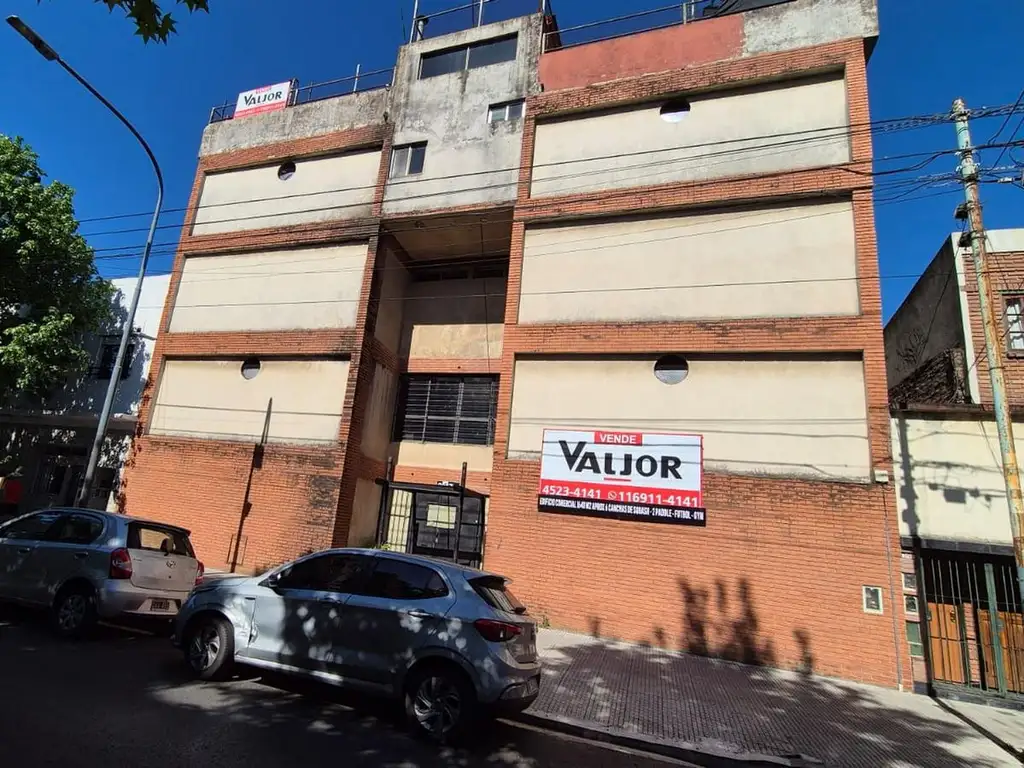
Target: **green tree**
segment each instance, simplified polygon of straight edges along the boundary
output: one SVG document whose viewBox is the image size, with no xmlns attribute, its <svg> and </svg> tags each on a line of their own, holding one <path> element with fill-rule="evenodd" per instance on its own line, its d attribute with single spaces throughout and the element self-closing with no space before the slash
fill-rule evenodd
<svg viewBox="0 0 1024 768">
<path fill-rule="evenodd" d="M 94 264 L 93 252 L 79 232 L 73 209 L 73 189 L 57 181 L 45 185 L 37 156 L 20 138 L 12 139 L 0 134 L 0 403 L 9 403 L 23 396 L 42 396 L 88 365 L 88 354 L 83 346 L 83 334 L 96 329 L 109 314 L 112 289 L 109 283 L 99 277 Z"/>
<path fill-rule="evenodd" d="M 110 12 L 119 7 L 136 26 L 136 33 L 146 42 L 154 41 L 166 43 L 169 36 L 176 32 L 176 23 L 170 12 L 165 12 L 155 0 L 94 0 L 94 2 L 104 4 Z M 199 10 L 208 12 L 208 0 L 173 0 L 175 5 L 184 5 L 189 13 Z"/>
</svg>

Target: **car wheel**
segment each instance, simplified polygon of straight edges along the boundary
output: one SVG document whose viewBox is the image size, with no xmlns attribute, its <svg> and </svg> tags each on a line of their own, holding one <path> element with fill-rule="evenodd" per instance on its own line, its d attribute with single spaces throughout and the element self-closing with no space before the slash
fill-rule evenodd
<svg viewBox="0 0 1024 768">
<path fill-rule="evenodd" d="M 405 708 L 410 724 L 418 734 L 437 743 L 447 744 L 456 741 L 468 731 L 477 710 L 475 690 L 463 672 L 451 665 L 432 665 L 420 671 L 415 672 L 407 685 L 405 696 Z"/>
<path fill-rule="evenodd" d="M 233 637 L 229 623 L 220 616 L 200 617 L 189 627 L 183 647 L 186 661 L 193 675 L 202 680 L 214 680 L 222 678 L 228 671 L 233 660 Z"/>
<path fill-rule="evenodd" d="M 93 627 L 97 620 L 95 592 L 89 587 L 76 585 L 62 589 L 58 594 L 51 608 L 51 621 L 54 629 L 60 636 L 70 638 L 80 638 L 86 635 Z"/>
</svg>

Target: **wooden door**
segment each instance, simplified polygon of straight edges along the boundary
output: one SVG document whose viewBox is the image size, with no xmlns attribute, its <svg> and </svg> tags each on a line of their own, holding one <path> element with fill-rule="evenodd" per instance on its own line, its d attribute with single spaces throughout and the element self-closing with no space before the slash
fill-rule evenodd
<svg viewBox="0 0 1024 768">
<path fill-rule="evenodd" d="M 927 604 L 930 658 L 933 680 L 961 684 L 967 683 L 963 654 L 961 609 L 957 606 L 931 602 Z"/>
</svg>

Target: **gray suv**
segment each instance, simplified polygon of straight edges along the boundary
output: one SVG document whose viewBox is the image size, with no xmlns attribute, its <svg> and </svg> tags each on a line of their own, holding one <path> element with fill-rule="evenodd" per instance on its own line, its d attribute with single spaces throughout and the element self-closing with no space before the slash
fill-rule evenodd
<svg viewBox="0 0 1024 768">
<path fill-rule="evenodd" d="M 113 619 L 127 615 L 173 619 L 191 590 L 203 577 L 203 564 L 196 559 L 187 530 L 173 526 L 90 509 L 58 508 L 30 513 L 0 524 L 0 599 L 50 609 L 54 629 L 62 635 L 76 636 L 87 632 L 98 619 Z"/>
<path fill-rule="evenodd" d="M 204 680 L 223 677 L 234 661 L 403 699 L 411 723 L 423 734 L 437 741 L 448 741 L 463 733 L 478 714 L 525 710 L 539 694 L 540 670 L 536 648 L 536 625 L 507 587 L 506 578 L 431 558 L 362 549 L 334 549 L 310 555 L 255 577 L 230 577 L 209 581 L 195 589 L 178 615 L 174 637 L 194 675 Z"/>
</svg>

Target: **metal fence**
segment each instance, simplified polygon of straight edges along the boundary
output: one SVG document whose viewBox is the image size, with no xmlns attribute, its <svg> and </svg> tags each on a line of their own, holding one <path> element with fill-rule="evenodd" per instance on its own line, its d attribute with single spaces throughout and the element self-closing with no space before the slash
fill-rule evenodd
<svg viewBox="0 0 1024 768">
<path fill-rule="evenodd" d="M 1009 557 L 988 556 L 960 553 L 926 551 L 920 557 L 923 617 L 925 625 L 924 651 L 934 686 L 954 693 L 959 689 L 1005 698 L 1018 698 L 1024 702 L 1024 616 L 1013 559 Z"/>
<path fill-rule="evenodd" d="M 297 80 L 293 80 L 292 91 L 288 106 L 292 106 L 342 96 L 353 93 L 369 91 L 390 86 L 395 69 L 391 68 L 361 72 L 361 65 L 357 65 L 353 75 L 326 81 L 311 83 L 300 87 Z M 209 123 L 233 119 L 236 103 L 232 101 L 212 108 Z"/>
<path fill-rule="evenodd" d="M 675 26 L 738 13 L 760 7 L 784 3 L 792 0 L 686 0 L 675 4 L 602 20 L 561 28 L 552 28 L 544 32 L 543 52 L 616 38 L 642 32 Z"/>
<path fill-rule="evenodd" d="M 546 4 L 546 0 L 468 0 L 462 4 L 437 10 L 431 10 L 437 3 L 431 0 L 413 0 L 410 31 L 407 38 L 410 43 L 426 38 L 447 34 L 486 24 L 498 22 L 541 12 Z"/>
</svg>

